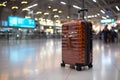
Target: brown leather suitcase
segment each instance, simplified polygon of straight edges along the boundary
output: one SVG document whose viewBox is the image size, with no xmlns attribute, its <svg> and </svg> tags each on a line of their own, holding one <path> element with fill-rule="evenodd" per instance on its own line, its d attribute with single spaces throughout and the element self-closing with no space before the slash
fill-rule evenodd
<svg viewBox="0 0 120 80">
<path fill-rule="evenodd" d="M 65 64 L 69 64 L 71 65 L 79 71 L 83 69 L 80 67 L 87 66 L 90 68 L 92 68 L 92 24 L 90 22 L 83 20 L 72 20 L 74 21 L 66 22 L 62 25 L 62 61 L 61 66 L 64 67 L 65 67 Z"/>
</svg>

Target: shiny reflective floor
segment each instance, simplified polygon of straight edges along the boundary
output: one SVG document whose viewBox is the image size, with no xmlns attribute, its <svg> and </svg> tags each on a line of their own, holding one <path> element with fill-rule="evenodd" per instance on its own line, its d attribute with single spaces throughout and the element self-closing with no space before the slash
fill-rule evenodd
<svg viewBox="0 0 120 80">
<path fill-rule="evenodd" d="M 7 41 L 7 40 L 2 41 L 1 39 L 0 44 L 0 80 L 120 80 L 120 45 L 119 43 L 115 43 L 105 44 L 103 42 L 96 40 L 93 41 L 93 69 L 88 69 L 81 71 L 80 72 L 73 69 L 70 69 L 69 66 L 64 67 L 66 68 L 61 68 L 60 64 L 61 62 L 61 40 L 59 39 L 43 39 L 39 40 L 11 40 Z"/>
</svg>

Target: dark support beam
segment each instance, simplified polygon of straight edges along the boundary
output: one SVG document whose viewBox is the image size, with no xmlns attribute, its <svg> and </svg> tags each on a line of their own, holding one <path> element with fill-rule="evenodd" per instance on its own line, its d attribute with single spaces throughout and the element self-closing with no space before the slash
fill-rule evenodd
<svg viewBox="0 0 120 80">
<path fill-rule="evenodd" d="M 85 6 L 85 0 L 82 0 L 82 5 L 83 3 L 82 7 L 84 10 Z M 82 15 L 83 13 L 82 18 L 83 19 L 84 19 L 85 13 L 83 10 Z"/>
<path fill-rule="evenodd" d="M 68 4 L 67 6 L 68 8 L 68 16 L 71 17 L 71 0 L 67 0 Z M 70 22 L 70 17 L 69 20 Z"/>
</svg>

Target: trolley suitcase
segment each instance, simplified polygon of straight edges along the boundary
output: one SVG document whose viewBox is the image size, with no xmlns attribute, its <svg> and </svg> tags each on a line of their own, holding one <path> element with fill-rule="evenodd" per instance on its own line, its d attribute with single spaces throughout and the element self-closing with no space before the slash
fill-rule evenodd
<svg viewBox="0 0 120 80">
<path fill-rule="evenodd" d="M 65 64 L 69 64 L 75 66 L 76 66 L 76 70 L 80 71 L 82 68 L 80 67 L 87 66 L 90 68 L 92 68 L 92 24 L 90 22 L 83 20 L 72 20 L 74 21 L 66 22 L 62 25 L 62 61 L 61 66 L 64 67 L 65 67 Z"/>
</svg>

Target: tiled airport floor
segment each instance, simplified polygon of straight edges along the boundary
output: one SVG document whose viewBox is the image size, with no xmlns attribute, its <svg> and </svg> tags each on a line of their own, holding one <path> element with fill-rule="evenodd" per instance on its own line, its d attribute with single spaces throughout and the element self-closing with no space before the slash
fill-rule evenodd
<svg viewBox="0 0 120 80">
<path fill-rule="evenodd" d="M 61 40 L 59 39 L 50 39 L 46 40 L 45 39 L 41 40 L 23 40 L 19 41 L 13 40 L 8 41 L 6 40 L 1 40 L 0 43 L 0 80 L 120 80 L 120 44 L 117 43 L 113 44 L 104 44 L 103 42 L 95 40 L 93 42 L 93 69 L 88 69 L 81 71 L 77 71 L 69 68 L 69 66 L 65 67 L 66 68 L 61 68 L 60 64 L 61 62 Z"/>
</svg>

